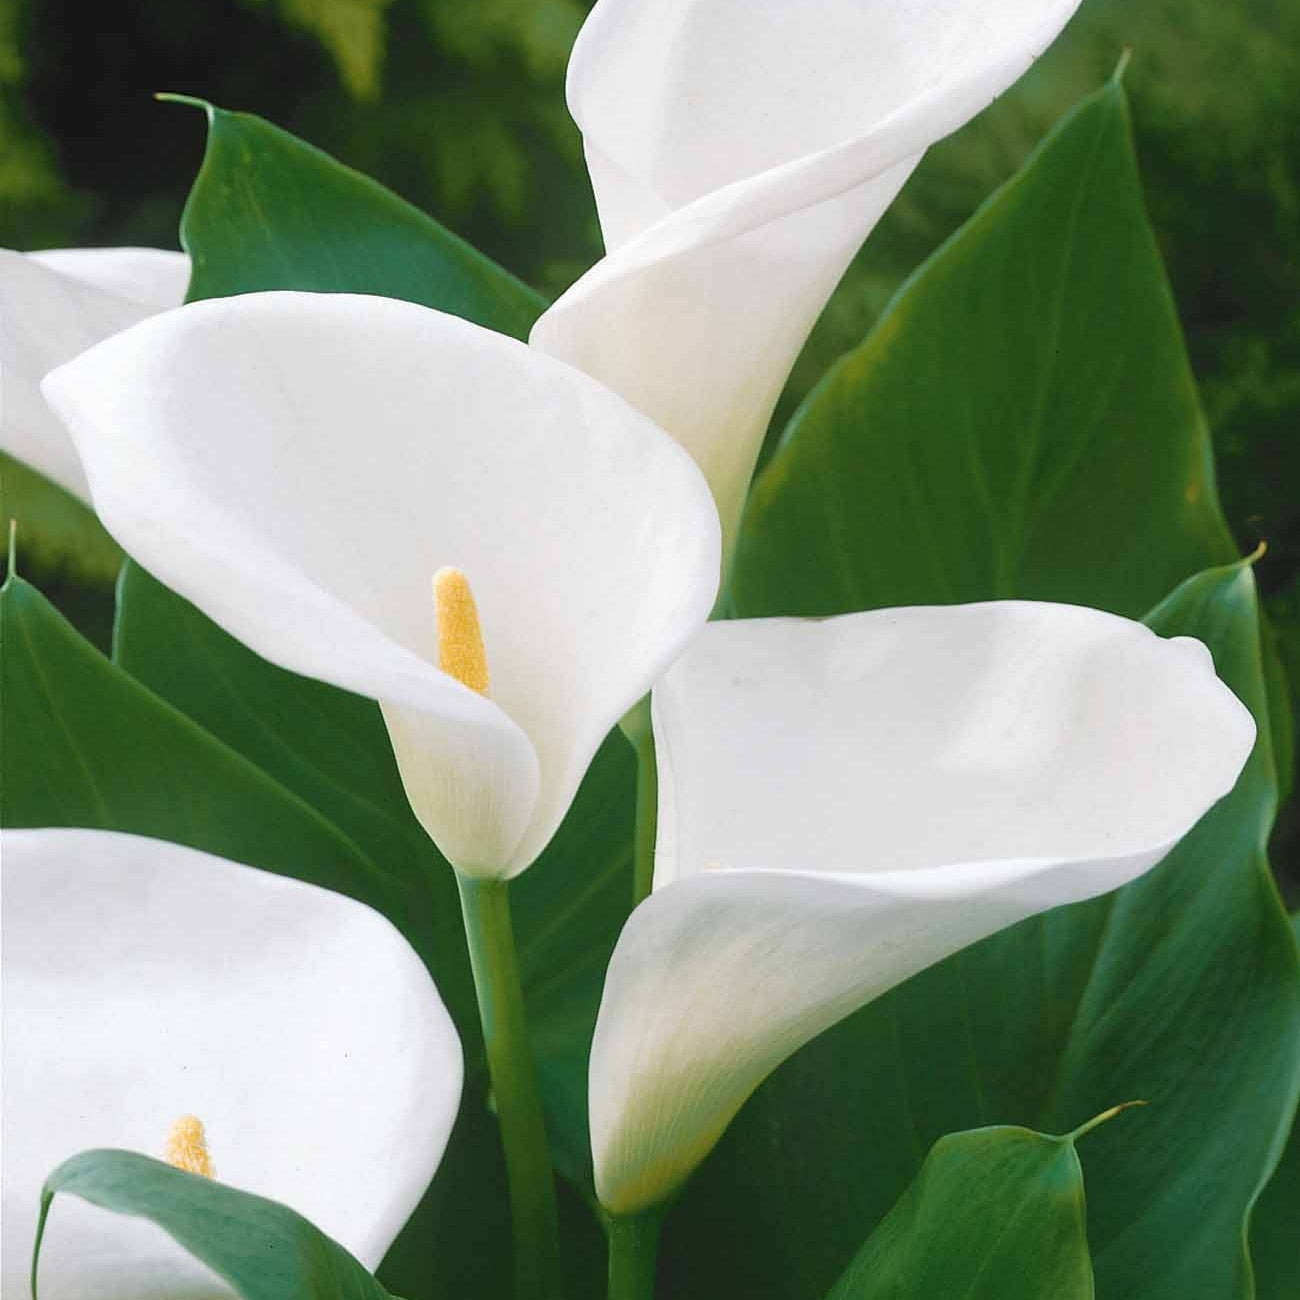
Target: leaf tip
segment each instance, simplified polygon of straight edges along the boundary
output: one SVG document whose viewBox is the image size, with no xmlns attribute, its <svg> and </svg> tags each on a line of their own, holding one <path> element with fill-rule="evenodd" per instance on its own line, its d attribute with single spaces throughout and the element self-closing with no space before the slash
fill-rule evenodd
<svg viewBox="0 0 1300 1300">
<path fill-rule="evenodd" d="M 1111 78 L 1112 82 L 1117 86 L 1122 84 L 1133 55 L 1133 48 L 1132 44 L 1126 44 L 1122 49 L 1119 59 Z"/>
<path fill-rule="evenodd" d="M 7 568 L 6 575 L 6 582 L 11 578 L 17 575 L 17 530 L 18 522 L 16 517 L 10 517 L 8 527 Z"/>
<path fill-rule="evenodd" d="M 1074 1142 L 1109 1121 L 1122 1112 L 1133 1108 L 1146 1106 L 1151 1103 L 1145 1099 L 1134 1099 L 1110 1107 L 1087 1121 L 1069 1133 L 1065 1135 L 1065 1141 Z"/>
<path fill-rule="evenodd" d="M 153 99 L 158 102 L 179 104 L 199 109 L 205 113 L 211 123 L 215 112 L 214 106 L 208 101 L 198 97 L 175 92 L 154 92 Z"/>
</svg>

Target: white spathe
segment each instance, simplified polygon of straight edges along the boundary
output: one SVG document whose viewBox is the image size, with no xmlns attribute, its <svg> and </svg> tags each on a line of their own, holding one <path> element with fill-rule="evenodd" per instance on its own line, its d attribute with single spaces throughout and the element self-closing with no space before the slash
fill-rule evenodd
<svg viewBox="0 0 1300 1300">
<path fill-rule="evenodd" d="M 89 493 L 79 459 L 63 427 L 43 401 L 38 386 L 46 373 L 98 342 L 158 312 L 178 305 L 184 300 L 190 273 L 190 261 L 183 253 L 141 248 L 67 249 L 28 253 L 0 249 L 0 449 L 34 468 L 87 503 Z"/>
<path fill-rule="evenodd" d="M 703 476 L 673 440 L 597 381 L 514 340 L 424 307 L 379 297 L 270 292 L 194 304 L 151 319 L 90 351 L 49 377 L 44 392 L 64 419 L 83 458 L 99 518 L 130 555 L 256 651 L 279 665 L 380 700 L 411 805 L 441 850 L 465 874 L 509 877 L 529 865 L 557 829 L 598 744 L 704 623 L 716 591 L 720 569 L 718 519 Z M 477 601 L 493 686 L 486 699 L 439 670 L 432 577 L 444 565 L 465 571 Z"/>
<path fill-rule="evenodd" d="M 1015 81 L 1066 25 L 1079 0 L 709 0 L 599 0 L 577 40 L 569 66 L 568 102 L 583 138 L 608 253 L 536 323 L 530 341 L 606 382 L 681 441 L 705 472 L 718 504 L 729 552 L 768 419 L 800 348 L 848 263 L 929 145 L 960 127 Z"/>
<path fill-rule="evenodd" d="M 661 795 L 654 894 L 631 915 L 609 967 L 590 1059 L 590 1114 L 597 1193 L 608 1210 L 625 1214 L 659 1203 L 690 1174 L 758 1083 L 791 1052 L 839 1019 L 932 963 L 1031 914 L 1115 889 L 1153 866 L 1234 783 L 1255 741 L 1253 718 L 1216 676 L 1206 647 L 1190 638 L 1163 639 L 1130 620 L 1078 607 L 1026 601 L 891 609 L 821 620 L 772 619 L 711 624 L 654 690 L 653 710 Z"/>
<path fill-rule="evenodd" d="M 216 1175 L 221 1181 L 290 1205 L 373 1269 L 417 1204 L 439 1163 L 459 1105 L 463 1061 L 455 1030 L 423 963 L 381 915 L 344 896 L 162 841 L 98 831 L 52 829 L 0 832 L 3 859 L 3 972 L 4 1072 L 3 1295 L 25 1296 L 41 1187 L 47 1175 L 67 1157 L 88 1148 L 124 1148 L 161 1158 L 172 1122 L 191 1113 L 204 1123 Z M 232 1294 L 224 1284 L 149 1222 L 115 1215 L 68 1196 L 56 1198 L 45 1239 L 40 1271 L 41 1300 L 200 1300 Z"/>
</svg>

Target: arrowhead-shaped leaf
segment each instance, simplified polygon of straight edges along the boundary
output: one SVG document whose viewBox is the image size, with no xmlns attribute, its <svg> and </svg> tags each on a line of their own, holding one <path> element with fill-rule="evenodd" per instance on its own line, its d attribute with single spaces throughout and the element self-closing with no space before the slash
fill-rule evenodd
<svg viewBox="0 0 1300 1300">
<path fill-rule="evenodd" d="M 206 110 L 209 122 L 208 150 L 182 217 L 181 239 L 193 262 L 190 300 L 275 289 L 370 293 L 423 303 L 522 339 L 545 304 L 535 292 L 418 209 L 375 182 L 279 128 L 251 114 L 231 112 L 197 101 L 187 101 Z"/>
<path fill-rule="evenodd" d="M 796 414 L 750 499 L 732 580 L 733 600 L 746 617 L 769 613 L 821 615 L 856 609 L 1014 597 L 1072 601 L 1138 617 L 1189 574 L 1237 555 L 1217 501 L 1209 441 L 1169 288 L 1146 216 L 1122 89 L 1113 82 L 1070 114 L 1020 172 L 912 278 L 862 345 L 839 361 Z"/>
<path fill-rule="evenodd" d="M 6 740 L 0 756 L 3 824 L 8 827 L 71 826 L 128 831 L 185 844 L 345 892 L 382 909 L 392 909 L 397 880 L 321 814 L 104 658 L 28 583 L 12 574 L 0 590 L 0 634 L 5 648 L 0 660 L 0 715 Z"/>
</svg>

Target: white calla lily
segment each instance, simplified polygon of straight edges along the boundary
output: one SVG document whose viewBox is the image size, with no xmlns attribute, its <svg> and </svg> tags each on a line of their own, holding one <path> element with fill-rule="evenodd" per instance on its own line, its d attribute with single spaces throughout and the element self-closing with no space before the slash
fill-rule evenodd
<svg viewBox="0 0 1300 1300">
<path fill-rule="evenodd" d="M 705 471 L 718 503 L 729 551 L 768 419 L 799 350 L 850 260 L 929 146 L 958 128 L 1014 82 L 1065 26 L 1079 0 L 807 0 L 793 8 L 782 0 L 599 0 L 580 35 L 569 65 L 568 102 L 582 134 L 608 253 L 536 323 L 531 342 L 606 382 L 681 441 Z"/>
<path fill-rule="evenodd" d="M 508 338 L 414 304 L 367 296 L 267 293 L 195 304 L 161 315 L 111 339 L 49 376 L 44 389 L 79 447 L 100 518 L 129 553 L 264 658 L 381 701 L 408 795 L 426 829 L 463 875 L 508 878 L 529 865 L 557 829 L 598 744 L 704 622 L 716 591 L 720 567 L 717 517 L 705 483 L 688 456 L 650 421 L 588 376 Z M 464 571 L 472 584 L 492 686 L 484 695 L 436 666 L 466 627 L 440 626 L 430 581 L 447 565 Z"/>
<path fill-rule="evenodd" d="M 67 249 L 28 253 L 0 249 L 0 449 L 27 464 L 83 500 L 90 501 L 85 476 L 68 435 L 42 398 L 38 386 L 46 373 L 100 341 L 156 313 L 179 305 L 184 300 L 190 273 L 189 258 L 178 252 L 139 248 Z"/>
<path fill-rule="evenodd" d="M 456 1032 L 421 961 L 392 926 L 371 909 L 337 894 L 165 842 L 104 831 L 61 830 L 3 831 L 4 1081 L 3 1294 L 25 1296 L 42 1183 L 59 1162 L 85 1148 L 116 1147 L 176 1157 L 168 1136 L 178 1118 L 194 1115 L 206 1129 L 214 1172 L 225 1183 L 287 1203 L 373 1269 L 413 1210 L 440 1161 L 459 1103 L 463 1062 Z M 231 1291 L 151 1223 L 114 1215 L 72 1197 L 59 1199 L 45 1237 L 40 1276 L 42 1300 L 212 1300 Z M 188 1168 L 203 1173 L 198 1122 L 188 1121 Z"/>
<path fill-rule="evenodd" d="M 1083 608 L 1024 602 L 884 610 L 817 621 L 778 619 L 711 624 L 655 689 L 653 707 L 661 790 L 655 893 L 632 914 L 610 962 L 590 1060 L 590 1113 L 597 1192 L 615 1214 L 635 1213 L 663 1200 L 690 1174 L 761 1079 L 797 1048 L 848 1013 L 952 952 L 1037 912 L 1113 890 L 1153 866 L 1234 783 L 1255 741 L 1252 716 L 1216 677 L 1206 647 L 1186 638 L 1163 640 L 1138 623 Z"/>
</svg>

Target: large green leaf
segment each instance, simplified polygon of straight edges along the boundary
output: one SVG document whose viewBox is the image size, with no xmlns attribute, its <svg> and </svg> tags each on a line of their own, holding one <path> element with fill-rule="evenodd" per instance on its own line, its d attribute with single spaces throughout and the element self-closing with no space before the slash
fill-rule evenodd
<svg viewBox="0 0 1300 1300">
<path fill-rule="evenodd" d="M 72 826 L 119 830 L 171 840 L 337 889 L 375 905 L 391 907 L 398 883 L 321 814 L 112 664 L 87 643 L 34 588 L 12 574 L 0 590 L 0 715 L 5 742 L 0 749 L 0 819 L 7 827 Z"/>
<path fill-rule="evenodd" d="M 52 1172 L 44 1184 L 33 1266 L 33 1296 L 37 1294 L 40 1244 L 48 1226 L 51 1235 L 57 1232 L 57 1216 L 48 1218 L 56 1193 L 70 1194 L 115 1213 L 148 1219 L 166 1231 L 178 1244 L 224 1279 L 245 1300 L 389 1300 L 388 1294 L 349 1252 L 287 1206 L 181 1170 L 131 1151 L 91 1149 L 71 1157 Z"/>
<path fill-rule="evenodd" d="M 378 184 L 286 132 L 250 114 L 231 112 L 190 100 L 207 111 L 209 123 L 208 151 L 182 216 L 181 239 L 193 262 L 190 299 L 276 289 L 370 293 L 423 303 L 522 339 L 545 304 L 537 294 L 428 216 Z"/>
<path fill-rule="evenodd" d="M 1053 1137 L 1014 1127 L 995 1127 L 942 1137 L 934 1146 L 913 1183 L 864 1244 L 829 1295 L 828 1300 L 936 1300 L 940 1297 L 967 1300 L 1093 1300 L 1093 1275 L 1088 1253 L 1083 1178 L 1072 1136 Z"/>
<path fill-rule="evenodd" d="M 1103 1300 L 1244 1300 L 1250 1293 L 1245 1222 L 1291 1120 L 1300 1016 L 1300 972 L 1262 851 L 1276 807 L 1252 574 L 1231 566 L 1192 580 L 1156 613 L 1160 630 L 1202 636 L 1222 675 L 1261 722 L 1261 741 L 1239 785 L 1158 869 L 1118 894 L 1041 917 L 998 935 L 913 979 L 796 1054 L 754 1097 L 694 1182 L 665 1231 L 666 1275 L 683 1300 L 713 1293 L 723 1281 L 703 1260 L 726 1259 L 731 1288 L 752 1297 L 818 1297 L 915 1175 L 930 1144 L 945 1133 L 1002 1123 L 1059 1132 L 1121 1100 L 1150 1098 L 1140 1121 L 1102 1131 L 1084 1154 L 1097 1289 Z M 1209 452 L 1159 260 L 1145 220 L 1122 92 L 1113 84 L 1080 106 L 1009 185 L 911 281 L 872 337 L 806 402 L 753 496 L 732 590 L 739 613 L 830 613 L 872 606 L 1019 596 L 1074 600 L 1137 615 L 1179 580 L 1231 553 L 1215 503 Z"/>
<path fill-rule="evenodd" d="M 1020 597 L 1075 601 L 1139 617 L 1184 577 L 1237 554 L 1217 503 L 1209 444 L 1169 289 L 1146 218 L 1122 91 L 1116 82 L 1088 100 L 1054 132 L 1033 159 L 911 280 L 863 344 L 839 362 L 798 411 L 750 500 L 732 579 L 732 597 L 743 614 L 822 614 L 892 605 Z"/>
</svg>

